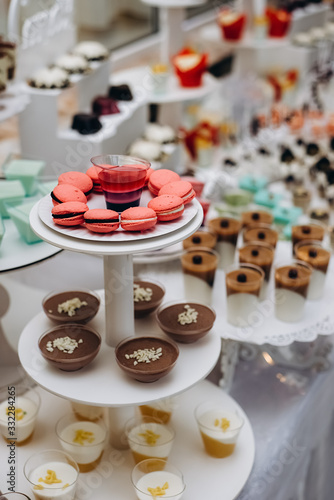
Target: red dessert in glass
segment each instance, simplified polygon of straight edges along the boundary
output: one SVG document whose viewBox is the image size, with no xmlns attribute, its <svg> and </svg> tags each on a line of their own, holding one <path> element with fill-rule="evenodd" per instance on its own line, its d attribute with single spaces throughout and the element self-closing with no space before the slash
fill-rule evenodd
<svg viewBox="0 0 334 500">
<path fill-rule="evenodd" d="M 228 9 L 222 9 L 218 15 L 218 23 L 221 29 L 223 38 L 229 41 L 240 41 L 243 35 L 244 29 L 246 24 L 247 18 L 246 14 L 243 12 L 239 12 Z"/>
<path fill-rule="evenodd" d="M 269 8 L 265 11 L 267 16 L 269 25 L 268 28 L 268 33 L 269 37 L 274 37 L 281 38 L 286 36 L 290 26 L 291 20 L 291 14 L 283 9 L 275 9 Z"/>
<path fill-rule="evenodd" d="M 193 50 L 189 48 L 185 48 L 178 53 L 172 60 L 175 70 L 177 76 L 182 87 L 197 87 L 201 86 L 203 73 L 205 72 L 207 64 L 207 54 L 200 54 Z"/>
</svg>

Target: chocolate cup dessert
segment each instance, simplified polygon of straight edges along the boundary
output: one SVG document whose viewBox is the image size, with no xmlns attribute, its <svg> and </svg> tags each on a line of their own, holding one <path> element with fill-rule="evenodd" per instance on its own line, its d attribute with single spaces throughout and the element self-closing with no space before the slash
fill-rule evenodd
<svg viewBox="0 0 334 500">
<path fill-rule="evenodd" d="M 325 233 L 325 229 L 319 224 L 314 224 L 310 223 L 308 224 L 298 225 L 292 226 L 292 230 L 291 237 L 293 249 L 293 253 L 295 252 L 294 248 L 297 243 L 304 240 L 311 240 L 322 241 L 324 237 Z"/>
<path fill-rule="evenodd" d="M 294 190 L 293 195 L 293 202 L 294 206 L 299 207 L 303 209 L 303 211 L 306 211 L 310 203 L 311 199 L 311 193 L 309 190 L 302 187 L 299 187 Z"/>
<path fill-rule="evenodd" d="M 270 278 L 270 274 L 274 257 L 275 252 L 273 247 L 264 243 L 256 242 L 250 242 L 250 243 L 239 249 L 239 262 L 243 263 L 256 265 L 262 269 L 264 273 L 264 280 L 268 282 Z"/>
<path fill-rule="evenodd" d="M 202 230 L 204 231 L 197 231 L 191 236 L 183 240 L 183 248 L 186 250 L 190 248 L 197 247 L 201 247 L 205 248 L 214 249 L 217 241 L 217 235 L 211 232 Z"/>
<path fill-rule="evenodd" d="M 101 344 L 101 337 L 97 332 L 88 326 L 72 323 L 73 324 L 59 325 L 49 330 L 42 335 L 38 341 L 38 345 L 42 355 L 50 364 L 59 369 L 65 371 L 75 371 L 80 369 L 89 364 L 98 354 Z M 68 337 L 77 343 L 72 353 L 68 352 L 61 350 L 54 345 L 54 340 Z M 63 349 L 64 343 L 57 342 Z"/>
<path fill-rule="evenodd" d="M 100 300 L 98 296 L 91 291 L 85 290 L 70 290 L 72 291 L 56 292 L 52 292 L 43 299 L 42 305 L 45 313 L 49 319 L 57 323 L 76 323 L 85 324 L 92 320 L 99 310 L 100 304 Z M 86 302 L 87 304 L 74 309 L 74 306 L 69 308 L 70 314 L 67 312 L 58 312 L 58 306 L 63 304 L 74 299 L 79 299 L 80 302 Z"/>
<path fill-rule="evenodd" d="M 301 261 L 308 263 L 312 268 L 313 270 L 309 285 L 307 299 L 314 300 L 320 299 L 323 295 L 325 283 L 326 275 L 331 256 L 331 251 L 323 247 L 320 241 L 310 241 L 307 240 L 297 243 L 295 247 L 296 258 Z"/>
<path fill-rule="evenodd" d="M 172 303 L 168 303 L 160 307 L 156 316 L 157 321 L 161 329 L 174 340 L 181 343 L 192 343 L 204 337 L 212 328 L 216 318 L 216 314 L 212 308 L 196 302 L 174 302 Z M 179 315 L 188 315 L 187 311 L 191 311 L 193 309 L 198 313 L 196 316 L 196 321 L 192 320 L 191 317 L 181 320 Z"/>
<path fill-rule="evenodd" d="M 175 365 L 178 358 L 179 352 L 177 345 L 170 341 L 159 337 L 146 337 L 134 337 L 128 338 L 122 341 L 116 346 L 115 351 L 116 360 L 120 368 L 128 375 L 138 381 L 147 383 L 156 381 L 165 376 L 172 370 Z M 156 351 L 160 348 L 162 353 L 156 360 L 148 362 L 136 362 L 136 358 L 129 357 L 137 350 L 149 350 L 153 349 Z"/>
<path fill-rule="evenodd" d="M 305 301 L 307 297 L 312 272 L 312 268 L 307 263 L 300 261 L 294 261 L 293 263 L 276 268 L 275 273 L 276 300 L 275 307 L 275 313 L 278 320 L 289 322 L 295 322 L 301 320 L 303 315 Z"/>
<path fill-rule="evenodd" d="M 217 235 L 218 242 L 227 242 L 231 243 L 235 246 L 237 242 L 238 237 L 241 227 L 241 223 L 239 220 L 228 217 L 219 217 L 209 221 L 209 227 L 211 231 Z"/>
<path fill-rule="evenodd" d="M 210 286 L 212 287 L 214 283 L 215 273 L 217 268 L 218 262 L 218 255 L 213 251 L 208 249 L 202 248 L 195 249 L 191 248 L 184 253 L 181 258 L 182 267 L 184 273 L 194 276 L 206 282 Z"/>
<path fill-rule="evenodd" d="M 146 280 L 141 280 L 135 277 L 134 282 L 134 308 L 135 318 L 141 318 L 146 316 L 150 314 L 156 310 L 160 305 L 162 301 L 165 294 L 165 290 L 164 286 L 156 281 Z M 151 290 L 152 294 L 149 300 L 142 299 L 138 298 L 142 295 L 140 293 L 135 296 L 135 285 L 139 285 L 140 288 L 149 289 Z"/>
<path fill-rule="evenodd" d="M 227 297 L 234 294 L 249 294 L 259 296 L 263 278 L 263 274 L 258 272 L 255 268 L 253 270 L 252 266 L 241 266 L 240 268 L 231 271 L 227 273 L 226 278 L 226 289 Z"/>
<path fill-rule="evenodd" d="M 268 225 L 272 224 L 273 220 L 273 218 L 272 214 L 266 211 L 262 210 L 255 210 L 253 211 L 248 211 L 243 213 L 242 216 L 242 224 L 244 227 L 253 225 L 257 225 L 260 223 L 268 224 Z"/>
<path fill-rule="evenodd" d="M 263 224 L 258 225 L 249 227 L 246 227 L 243 233 L 243 239 L 244 243 L 248 243 L 256 241 L 262 242 L 267 244 L 274 248 L 276 248 L 277 243 L 278 239 L 278 232 L 274 229 L 267 225 Z"/>
</svg>

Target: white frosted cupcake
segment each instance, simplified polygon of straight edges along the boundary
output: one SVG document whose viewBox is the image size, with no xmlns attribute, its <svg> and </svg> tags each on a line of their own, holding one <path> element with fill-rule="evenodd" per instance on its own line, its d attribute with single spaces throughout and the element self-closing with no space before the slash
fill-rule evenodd
<svg viewBox="0 0 334 500">
<path fill-rule="evenodd" d="M 45 68 L 40 70 L 35 73 L 29 81 L 30 86 L 41 89 L 60 89 L 68 87 L 70 83 L 67 72 L 62 69 L 57 67 L 51 68 Z"/>
<path fill-rule="evenodd" d="M 162 153 L 160 143 L 144 140 L 139 139 L 134 142 L 130 147 L 130 151 L 129 152 L 130 156 L 135 156 L 133 157 L 141 158 L 148 161 L 160 161 Z"/>
<path fill-rule="evenodd" d="M 150 123 L 146 125 L 145 133 L 145 137 L 148 141 L 152 141 L 160 144 L 164 144 L 174 142 L 176 138 L 173 128 L 167 125 L 163 126 L 155 123 Z"/>
<path fill-rule="evenodd" d="M 101 61 L 107 59 L 109 56 L 109 52 L 107 48 L 102 44 L 98 42 L 94 41 L 83 41 L 76 45 L 73 50 L 74 54 L 79 55 L 83 57 L 89 61 Z"/>
<path fill-rule="evenodd" d="M 79 74 L 83 73 L 87 71 L 89 67 L 87 60 L 83 57 L 79 55 L 73 54 L 65 54 L 56 59 L 55 65 L 70 74 Z"/>
</svg>

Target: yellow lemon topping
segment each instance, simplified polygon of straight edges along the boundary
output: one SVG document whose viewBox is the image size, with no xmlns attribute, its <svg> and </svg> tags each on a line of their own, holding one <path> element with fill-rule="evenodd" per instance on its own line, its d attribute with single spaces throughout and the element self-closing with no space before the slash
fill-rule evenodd
<svg viewBox="0 0 334 500">
<path fill-rule="evenodd" d="M 75 437 L 73 440 L 73 442 L 84 446 L 85 442 L 91 443 L 95 440 L 94 433 L 92 432 L 86 431 L 82 429 L 78 429 L 77 431 L 76 429 Z"/>
<path fill-rule="evenodd" d="M 162 496 L 166 494 L 166 491 L 169 487 L 169 485 L 167 481 L 162 487 L 158 486 L 155 488 L 149 487 L 147 488 L 149 493 L 151 494 L 153 498 L 160 496 Z"/>
<path fill-rule="evenodd" d="M 69 487 L 69 483 L 66 483 L 62 488 L 63 490 L 68 487 Z"/>
<path fill-rule="evenodd" d="M 139 433 L 139 436 L 143 437 L 148 445 L 155 445 L 157 441 L 160 437 L 160 435 L 156 434 L 151 430 L 147 430 L 143 433 Z"/>
<path fill-rule="evenodd" d="M 41 485 L 35 485 L 33 489 L 36 490 L 42 490 L 45 488 Z"/>
<path fill-rule="evenodd" d="M 41 476 L 38 481 L 40 482 L 44 482 L 46 484 L 52 484 L 61 483 L 62 481 L 62 480 L 57 478 L 56 473 L 55 471 L 48 469 L 47 472 L 45 479 L 44 480 Z"/>
<path fill-rule="evenodd" d="M 23 419 L 27 412 L 23 411 L 21 408 L 17 408 L 16 410 L 15 408 L 15 420 L 17 420 L 19 421 Z M 7 416 L 13 412 L 7 408 L 6 413 Z"/>
<path fill-rule="evenodd" d="M 215 424 L 214 422 L 215 427 L 219 427 L 218 426 L 225 432 L 230 426 L 230 421 L 228 419 L 224 418 L 218 419 L 219 418 L 215 419 Z"/>
</svg>

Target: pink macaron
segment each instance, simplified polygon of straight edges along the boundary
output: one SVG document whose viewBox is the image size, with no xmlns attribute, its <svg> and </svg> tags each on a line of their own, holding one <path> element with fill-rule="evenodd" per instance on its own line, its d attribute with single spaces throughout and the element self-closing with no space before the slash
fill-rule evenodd
<svg viewBox="0 0 334 500">
<path fill-rule="evenodd" d="M 129 231 L 143 231 L 151 228 L 155 226 L 157 222 L 157 215 L 153 209 L 145 207 L 132 207 L 122 212 L 121 217 L 121 226 L 124 230 Z"/>
<path fill-rule="evenodd" d="M 74 171 L 70 171 L 61 174 L 58 178 L 58 184 L 71 184 L 78 188 L 87 196 L 92 192 L 93 188 L 93 182 L 91 178 L 86 174 L 82 172 Z"/>
<path fill-rule="evenodd" d="M 70 184 L 63 184 L 55 186 L 51 194 L 52 202 L 54 206 L 58 205 L 58 204 L 66 202 L 75 201 L 83 203 L 87 203 L 87 198 L 81 190 L 74 186 Z"/>
<path fill-rule="evenodd" d="M 89 209 L 84 215 L 84 219 L 86 228 L 93 232 L 102 233 L 108 233 L 116 230 L 119 226 L 119 216 L 118 212 L 112 210 L 106 209 Z"/>
<path fill-rule="evenodd" d="M 87 175 L 92 179 L 93 183 L 93 191 L 97 193 L 101 193 L 103 192 L 99 178 L 95 166 L 91 166 L 86 172 L 86 176 Z"/>
<path fill-rule="evenodd" d="M 173 195 L 162 195 L 153 199 L 148 203 L 148 207 L 153 209 L 156 212 L 159 222 L 170 221 L 174 220 L 178 218 L 183 214 L 184 210 L 184 205 L 183 200 L 179 196 Z"/>
<path fill-rule="evenodd" d="M 178 181 L 180 180 L 180 176 L 177 173 L 167 169 L 161 169 L 153 172 L 150 176 L 148 184 L 148 187 L 150 191 L 154 196 L 158 196 L 160 189 L 165 185 L 171 182 Z"/>
<path fill-rule="evenodd" d="M 189 176 L 181 176 L 181 180 L 190 182 L 195 192 L 197 197 L 199 197 L 201 196 L 205 183 L 196 178 Z"/>
<path fill-rule="evenodd" d="M 167 184 L 160 189 L 159 195 L 171 194 L 179 196 L 183 201 L 185 205 L 190 202 L 195 198 L 196 194 L 190 182 L 179 180 L 181 181 L 170 182 L 172 183 Z"/>
<path fill-rule="evenodd" d="M 52 209 L 52 217 L 54 222 L 59 225 L 66 226 L 75 226 L 83 224 L 84 220 L 84 214 L 89 210 L 88 206 L 84 203 L 78 202 L 67 202 L 56 205 Z"/>
<path fill-rule="evenodd" d="M 146 188 L 148 185 L 148 183 L 151 175 L 154 171 L 154 169 L 150 168 L 149 168 L 146 173 L 145 186 Z"/>
</svg>

